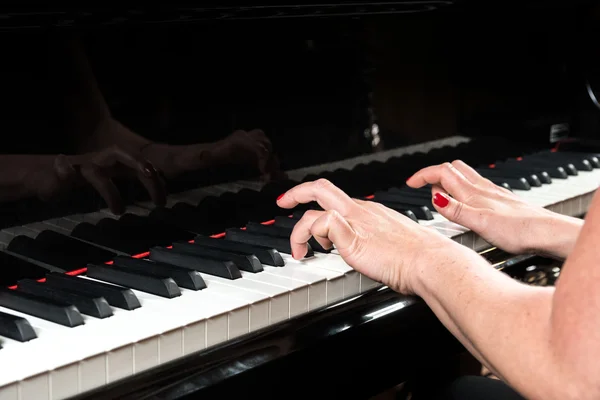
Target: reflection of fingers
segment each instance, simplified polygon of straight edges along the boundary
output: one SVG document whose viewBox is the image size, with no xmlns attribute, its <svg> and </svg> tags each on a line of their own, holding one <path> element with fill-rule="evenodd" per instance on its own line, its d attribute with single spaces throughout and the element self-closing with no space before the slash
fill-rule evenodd
<svg viewBox="0 0 600 400">
<path fill-rule="evenodd" d="M 61 181 L 66 182 L 71 182 L 75 179 L 77 175 L 77 171 L 69 161 L 67 156 L 61 154 L 56 157 L 54 163 L 54 168 L 57 175 Z"/>
<path fill-rule="evenodd" d="M 249 135 L 250 135 L 261 144 L 265 148 L 267 153 L 271 153 L 272 151 L 272 143 L 263 131 L 258 129 L 255 129 L 251 131 L 250 130 Z"/>
<path fill-rule="evenodd" d="M 84 179 L 95 188 L 95 189 L 105 201 L 113 213 L 120 214 L 123 212 L 123 203 L 117 188 L 109 177 L 104 174 L 101 168 L 95 165 L 91 164 L 89 165 L 81 166 L 81 174 Z"/>
<path fill-rule="evenodd" d="M 321 212 L 317 219 L 310 225 L 308 224 L 314 220 L 309 216 L 305 222 L 301 224 L 300 223 L 304 217 L 296 224 L 292 233 L 291 242 L 292 248 L 295 258 L 303 257 L 306 253 L 306 243 L 311 237 L 326 238 L 336 246 L 340 250 L 348 248 L 354 245 L 356 234 L 348 222 L 336 211 L 331 210 L 326 212 Z"/>
<path fill-rule="evenodd" d="M 95 164 L 105 168 L 113 167 L 117 164 L 122 164 L 148 177 L 156 176 L 156 171 L 150 162 L 144 159 L 136 157 L 129 153 L 117 147 L 101 152 L 91 161 Z"/>
<path fill-rule="evenodd" d="M 145 188 L 149 194 L 152 201 L 158 206 L 163 206 L 166 202 L 166 189 L 164 181 L 160 178 L 158 174 L 154 174 L 151 178 L 144 174 L 138 173 L 138 178 Z"/>
</svg>

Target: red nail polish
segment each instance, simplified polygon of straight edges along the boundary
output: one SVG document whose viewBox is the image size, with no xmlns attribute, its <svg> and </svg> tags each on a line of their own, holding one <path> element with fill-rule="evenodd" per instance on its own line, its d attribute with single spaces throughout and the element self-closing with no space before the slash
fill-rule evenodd
<svg viewBox="0 0 600 400">
<path fill-rule="evenodd" d="M 411 175 L 407 180 L 406 178 L 406 182 L 408 182 L 412 177 Z"/>
<path fill-rule="evenodd" d="M 437 206 L 442 208 L 446 207 L 449 203 L 449 198 L 444 195 L 440 193 L 436 193 L 433 198 L 433 203 Z"/>
<path fill-rule="evenodd" d="M 279 195 L 276 200 L 277 201 L 279 201 L 285 194 L 286 193 Z"/>
<path fill-rule="evenodd" d="M 291 256 L 292 254 L 292 258 L 296 259 L 295 258 L 293 251 L 292 252 Z"/>
</svg>

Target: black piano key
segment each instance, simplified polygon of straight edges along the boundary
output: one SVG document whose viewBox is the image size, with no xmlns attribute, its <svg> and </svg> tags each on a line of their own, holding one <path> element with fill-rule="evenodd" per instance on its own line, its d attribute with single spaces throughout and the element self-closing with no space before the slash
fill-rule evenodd
<svg viewBox="0 0 600 400">
<path fill-rule="evenodd" d="M 197 256 L 197 255 L 160 247 L 154 247 L 150 249 L 150 259 L 157 262 L 161 262 L 195 270 L 207 274 L 233 280 L 241 278 L 241 273 L 237 266 L 232 261 L 214 259 Z"/>
<path fill-rule="evenodd" d="M 524 191 L 531 190 L 531 187 L 525 178 L 514 179 L 501 177 L 495 177 L 487 176 L 486 178 L 493 183 L 499 186 L 507 188 L 507 186 L 513 189 L 522 190 Z"/>
<path fill-rule="evenodd" d="M 256 255 L 231 252 L 219 249 L 202 246 L 194 243 L 173 243 L 173 250 L 196 255 L 208 258 L 232 262 L 241 270 L 253 273 L 257 273 L 264 270 L 262 265 Z"/>
<path fill-rule="evenodd" d="M 49 270 L 13 255 L 5 252 L 0 252 L 0 286 L 10 286 L 15 284 L 18 280 L 27 278 L 36 279 L 42 279 Z M 65 272 L 61 270 L 57 272 Z"/>
<path fill-rule="evenodd" d="M 425 197 L 415 194 L 409 194 L 398 192 L 385 192 L 381 191 L 375 193 L 373 200 L 380 202 L 402 204 L 416 206 L 425 207 L 429 208 L 431 206 L 432 198 L 431 196 Z"/>
<path fill-rule="evenodd" d="M 287 216 L 276 216 L 274 220 L 274 225 L 282 227 L 293 228 L 298 221 L 298 219 L 291 218 Z"/>
<path fill-rule="evenodd" d="M 509 159 L 501 163 L 504 164 L 513 165 L 517 165 L 525 170 L 529 170 L 533 171 L 538 168 L 547 171 L 550 176 L 554 178 L 567 179 L 569 175 L 572 175 L 572 171 L 570 171 L 562 165 L 556 165 L 556 163 L 541 162 L 538 160 L 533 160 L 525 161 L 525 159 L 520 161 L 513 159 Z M 495 164 L 498 166 L 498 163 Z"/>
<path fill-rule="evenodd" d="M 405 211 L 410 211 L 415 215 L 418 220 L 433 220 L 433 214 L 428 206 L 420 205 L 416 205 L 396 202 L 386 201 L 380 201 L 376 199 L 368 199 L 381 204 L 385 206 L 398 212 Z"/>
<path fill-rule="evenodd" d="M 525 164 L 534 165 L 544 166 L 555 167 L 559 166 L 563 168 L 568 175 L 574 176 L 578 175 L 578 171 L 573 164 L 569 162 L 564 160 L 550 159 L 546 159 L 538 157 L 533 156 L 533 157 L 526 156 L 521 160 L 516 162 L 524 162 Z"/>
<path fill-rule="evenodd" d="M 542 187 L 542 182 L 539 177 L 535 174 L 524 174 L 520 172 L 507 170 L 500 170 L 493 168 L 485 167 L 476 168 L 476 172 L 477 172 L 482 176 L 486 178 L 493 177 L 501 178 L 520 179 L 524 179 L 528 182 L 530 186 L 535 187 Z"/>
<path fill-rule="evenodd" d="M 67 252 L 87 260 L 87 262 L 106 262 L 116 256 L 116 254 L 112 252 L 82 241 L 57 232 L 52 230 L 47 230 L 42 232 L 36 237 L 36 241 L 43 244 L 45 248 L 52 249 L 56 251 Z M 81 267 L 85 265 L 84 262 Z"/>
<path fill-rule="evenodd" d="M 72 231 L 70 235 L 75 238 L 80 239 L 124 253 L 129 254 L 135 254 L 139 253 L 139 245 L 133 244 L 133 245 L 128 241 L 120 240 L 120 236 L 109 235 L 100 230 L 97 226 L 86 222 L 84 222 L 77 225 Z"/>
<path fill-rule="evenodd" d="M 285 238 L 289 240 L 293 230 L 293 228 L 289 228 L 272 225 L 265 225 L 260 223 L 254 222 L 248 222 L 245 229 L 249 232 L 271 236 Z M 322 253 L 330 253 L 332 249 L 326 249 L 322 247 L 320 243 L 319 244 L 313 236 L 308 243 L 312 247 L 314 251 Z"/>
<path fill-rule="evenodd" d="M 104 298 L 98 296 L 94 297 L 73 292 L 41 283 L 30 279 L 23 279 L 18 282 L 18 290 L 27 293 L 55 301 L 68 304 L 73 304 L 81 313 L 98 318 L 104 318 L 112 316 L 113 312 L 108 303 Z"/>
<path fill-rule="evenodd" d="M 84 324 L 84 320 L 78 309 L 73 305 L 36 296 L 16 290 L 4 288 L 0 288 L 0 306 L 53 322 L 68 327 L 76 327 Z"/>
<path fill-rule="evenodd" d="M 171 277 L 177 284 L 180 287 L 192 290 L 201 290 L 206 288 L 206 284 L 199 272 L 194 270 L 173 265 L 153 261 L 146 259 L 141 259 L 123 256 L 118 256 L 113 259 L 113 263 L 116 267 L 138 272 L 151 271 L 161 275 Z"/>
<path fill-rule="evenodd" d="M 521 165 L 515 164 L 517 163 L 512 164 L 498 163 L 499 164 L 494 164 L 494 168 L 489 168 L 501 171 L 505 171 L 510 173 L 531 174 L 535 174 L 542 183 L 547 184 L 552 184 L 552 177 L 549 172 L 542 168 L 531 167 L 527 168 Z M 557 179 L 566 179 L 568 176 L 564 170 L 562 175 L 558 170 L 554 170 L 556 175 L 560 175 Z"/>
<path fill-rule="evenodd" d="M 82 294 L 86 294 L 105 298 L 111 306 L 127 310 L 133 310 L 141 307 L 139 300 L 132 290 L 128 288 L 116 285 L 109 284 L 69 275 L 56 273 L 51 273 L 46 275 L 46 284 L 72 291 Z"/>
<path fill-rule="evenodd" d="M 34 330 L 28 321 L 24 318 L 2 312 L 0 312 L 0 335 L 20 342 L 25 342 L 37 338 L 37 336 Z"/>
<path fill-rule="evenodd" d="M 394 210 L 396 211 L 410 219 L 415 222 L 418 223 L 418 219 L 413 211 L 409 210 L 401 209 L 403 210 Z M 432 214 L 431 217 L 433 218 Z"/>
<path fill-rule="evenodd" d="M 120 217 L 118 221 L 122 225 L 137 227 L 142 228 L 142 232 L 146 232 L 146 237 L 156 243 L 153 245 L 167 245 L 175 241 L 191 240 L 196 235 L 183 229 L 178 228 L 172 224 L 165 223 L 149 217 L 145 217 L 133 214 L 127 213 Z"/>
<path fill-rule="evenodd" d="M 88 264 L 86 276 L 99 280 L 119 285 L 144 292 L 167 298 L 173 298 L 181 295 L 181 291 L 173 279 L 167 276 L 155 274 L 151 272 L 134 272 L 104 264 Z"/>
<path fill-rule="evenodd" d="M 78 264 L 77 260 L 73 260 L 69 255 L 64 252 L 58 252 L 46 249 L 40 243 L 35 241 L 35 239 L 23 235 L 19 235 L 12 239 L 6 249 L 9 251 L 25 257 L 29 259 L 41 262 L 45 264 L 44 268 L 48 268 L 52 272 L 64 272 L 81 268 L 82 264 Z"/>
<path fill-rule="evenodd" d="M 241 254 L 254 255 L 259 259 L 262 264 L 272 266 L 281 267 L 285 265 L 285 263 L 282 257 L 276 249 L 267 247 L 232 241 L 221 239 L 217 239 L 200 235 L 195 237 L 194 242 L 196 244 L 207 247 L 216 248 Z"/>
<path fill-rule="evenodd" d="M 133 224 L 111 218 L 105 218 L 97 222 L 96 226 L 101 234 L 105 237 L 111 238 L 123 253 L 134 255 L 144 253 L 151 247 L 157 245 L 157 243 L 164 243 L 164 240 L 161 240 L 159 235 L 146 227 L 138 227 Z M 106 246 L 113 249 L 118 247 Z"/>
<path fill-rule="evenodd" d="M 291 245 L 289 239 L 273 237 L 265 235 L 261 235 L 239 229 L 227 229 L 225 239 L 227 240 L 255 245 L 260 245 L 273 248 L 280 252 L 291 254 Z M 308 250 L 305 257 L 310 257 L 314 256 L 314 252 L 310 245 L 308 245 Z"/>
<path fill-rule="evenodd" d="M 570 164 L 574 166 L 576 170 L 587 171 L 592 171 L 594 167 L 589 160 L 582 155 L 579 157 L 559 152 L 551 153 L 542 152 L 527 156 L 528 160 L 530 158 L 547 160 L 547 161 L 564 164 Z"/>
</svg>

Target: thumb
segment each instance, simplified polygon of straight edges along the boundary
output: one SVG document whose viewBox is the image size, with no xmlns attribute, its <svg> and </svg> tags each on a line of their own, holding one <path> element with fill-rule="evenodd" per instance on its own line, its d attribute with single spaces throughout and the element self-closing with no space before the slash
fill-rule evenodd
<svg viewBox="0 0 600 400">
<path fill-rule="evenodd" d="M 449 220 L 472 230 L 475 230 L 479 220 L 480 220 L 480 213 L 474 208 L 457 200 L 442 192 L 438 192 L 433 195 L 432 202 L 437 212 Z"/>
</svg>

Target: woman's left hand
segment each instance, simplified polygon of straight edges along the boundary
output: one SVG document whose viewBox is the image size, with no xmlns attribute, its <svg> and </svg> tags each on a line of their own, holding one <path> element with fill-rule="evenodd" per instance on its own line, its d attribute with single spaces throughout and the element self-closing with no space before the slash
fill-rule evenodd
<svg viewBox="0 0 600 400">
<path fill-rule="evenodd" d="M 294 228 L 290 238 L 294 259 L 302 259 L 306 254 L 308 240 L 313 236 L 324 248 L 331 248 L 333 244 L 347 263 L 360 273 L 389 287 L 398 292 L 405 294 L 414 294 L 415 280 L 423 269 L 432 266 L 449 266 L 464 259 L 466 248 L 434 230 L 418 224 L 403 215 L 377 203 L 352 199 L 340 189 L 325 179 L 301 184 L 286 192 L 277 202 L 280 207 L 289 209 L 301 204 L 316 201 L 324 211 L 308 210 Z"/>
</svg>

